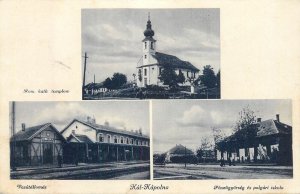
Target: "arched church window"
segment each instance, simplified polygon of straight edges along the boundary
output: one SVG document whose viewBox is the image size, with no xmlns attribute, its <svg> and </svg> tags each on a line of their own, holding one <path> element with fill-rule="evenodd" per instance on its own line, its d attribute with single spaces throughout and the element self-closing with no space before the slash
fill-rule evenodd
<svg viewBox="0 0 300 194">
<path fill-rule="evenodd" d="M 159 74 L 160 76 L 162 72 L 162 68 L 160 67 L 159 67 Z"/>
<path fill-rule="evenodd" d="M 129 140 L 127 136 L 126 140 L 126 144 L 129 144 Z"/>
<path fill-rule="evenodd" d="M 114 143 L 118 143 L 118 141 L 117 136 L 114 136 Z"/>
<path fill-rule="evenodd" d="M 99 142 L 104 142 L 104 139 L 103 134 L 100 133 L 99 136 Z"/>
<path fill-rule="evenodd" d="M 145 50 L 147 47 L 147 42 L 145 42 Z"/>
<path fill-rule="evenodd" d="M 121 143 L 123 144 L 124 143 L 123 138 L 122 136 L 121 138 Z"/>
<path fill-rule="evenodd" d="M 138 71 L 138 78 L 141 83 L 142 80 L 142 70 L 140 68 Z"/>
</svg>

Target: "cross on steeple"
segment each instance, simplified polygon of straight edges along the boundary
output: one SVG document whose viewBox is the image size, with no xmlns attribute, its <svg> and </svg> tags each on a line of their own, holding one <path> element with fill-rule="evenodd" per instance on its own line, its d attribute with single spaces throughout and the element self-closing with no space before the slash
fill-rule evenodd
<svg viewBox="0 0 300 194">
<path fill-rule="evenodd" d="M 148 12 L 148 21 L 150 21 L 150 12 Z"/>
</svg>

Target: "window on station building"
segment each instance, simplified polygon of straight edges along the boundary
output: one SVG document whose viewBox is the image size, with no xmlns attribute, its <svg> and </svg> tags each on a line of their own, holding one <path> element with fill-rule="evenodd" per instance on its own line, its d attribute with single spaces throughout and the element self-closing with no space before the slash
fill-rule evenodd
<svg viewBox="0 0 300 194">
<path fill-rule="evenodd" d="M 118 141 L 117 136 L 114 136 L 114 143 L 118 143 Z"/>
<path fill-rule="evenodd" d="M 129 138 L 127 136 L 126 140 L 126 144 L 129 144 Z"/>
<path fill-rule="evenodd" d="M 104 142 L 104 137 L 102 133 L 100 133 L 99 136 L 99 142 Z"/>
<path fill-rule="evenodd" d="M 147 42 L 144 43 L 145 49 L 147 48 Z"/>
<path fill-rule="evenodd" d="M 106 142 L 111 143 L 111 136 L 109 135 L 107 135 L 108 141 Z"/>
<path fill-rule="evenodd" d="M 123 144 L 124 142 L 124 140 L 122 136 L 121 138 L 121 142 L 119 143 Z"/>
</svg>

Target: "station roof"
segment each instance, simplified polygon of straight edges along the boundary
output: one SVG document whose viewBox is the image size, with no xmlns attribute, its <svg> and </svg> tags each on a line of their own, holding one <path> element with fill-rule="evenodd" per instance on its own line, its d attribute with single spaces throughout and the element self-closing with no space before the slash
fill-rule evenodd
<svg viewBox="0 0 300 194">
<path fill-rule="evenodd" d="M 100 125 L 95 123 L 83 121 L 78 119 L 74 119 L 71 123 L 64 128 L 61 132 L 62 133 L 72 124 L 77 121 L 78 122 L 80 123 L 88 126 L 95 130 L 111 132 L 121 134 L 132 136 L 143 138 L 149 139 L 149 136 L 135 132 L 126 130 L 118 129 L 114 127 L 106 125 Z"/>
<path fill-rule="evenodd" d="M 56 132 L 60 136 L 64 139 L 56 128 L 50 123 L 47 123 L 43 124 L 26 128 L 25 128 L 24 132 L 23 130 L 18 131 L 10 140 L 21 141 L 26 141 L 30 140 L 36 136 L 38 134 L 44 130 L 50 128 Z"/>
</svg>

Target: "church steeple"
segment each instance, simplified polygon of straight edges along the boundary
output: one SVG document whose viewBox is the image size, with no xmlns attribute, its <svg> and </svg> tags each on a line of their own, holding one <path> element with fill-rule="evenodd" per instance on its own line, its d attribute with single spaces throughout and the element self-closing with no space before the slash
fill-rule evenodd
<svg viewBox="0 0 300 194">
<path fill-rule="evenodd" d="M 154 35 L 155 34 L 153 30 L 152 31 L 152 27 L 150 17 L 150 13 L 148 13 L 148 19 L 146 27 L 146 30 L 144 32 L 144 36 L 147 38 L 152 38 Z"/>
<path fill-rule="evenodd" d="M 145 65 L 153 63 L 152 55 L 155 54 L 156 50 L 156 41 L 153 37 L 154 35 L 154 31 L 152 30 L 152 26 L 150 18 L 150 13 L 148 13 L 148 19 L 146 27 L 146 31 L 145 29 L 144 34 L 145 38 L 142 40 L 143 50 L 143 65 Z"/>
</svg>

